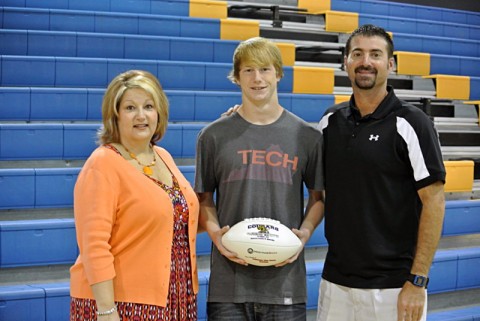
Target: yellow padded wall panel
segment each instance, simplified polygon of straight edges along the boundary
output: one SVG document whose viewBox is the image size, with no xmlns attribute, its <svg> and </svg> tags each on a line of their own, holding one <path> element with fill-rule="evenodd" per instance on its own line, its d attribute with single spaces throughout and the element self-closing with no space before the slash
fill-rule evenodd
<svg viewBox="0 0 480 321">
<path fill-rule="evenodd" d="M 223 19 L 228 17 L 227 2 L 223 1 L 201 0 L 190 0 L 189 13 L 190 17 L 207 18 L 212 18 Z"/>
<path fill-rule="evenodd" d="M 338 104 L 342 102 L 349 101 L 351 97 L 350 95 L 335 95 L 335 104 Z"/>
<path fill-rule="evenodd" d="M 307 9 L 309 13 L 317 13 L 315 12 L 330 10 L 331 8 L 331 4 L 330 0 L 298 0 L 297 3 L 297 7 L 301 9 Z"/>
<path fill-rule="evenodd" d="M 295 63 L 295 57 L 296 53 L 295 48 L 295 44 L 291 43 L 276 43 L 276 44 L 280 50 L 282 57 L 283 65 L 288 66 L 293 66 Z"/>
<path fill-rule="evenodd" d="M 337 11 L 325 11 L 325 30 L 331 32 L 335 32 L 350 33 L 354 31 L 358 26 L 359 22 L 358 21 L 358 13 L 345 12 Z"/>
<path fill-rule="evenodd" d="M 397 72 L 398 74 L 407 75 L 412 75 L 425 76 L 430 74 L 430 53 L 407 52 L 399 51 L 395 51 L 394 54 L 396 56 Z"/>
<path fill-rule="evenodd" d="M 474 161 L 464 160 L 466 161 L 444 161 L 445 166 L 447 175 L 446 174 L 445 192 L 471 192 L 473 187 L 474 175 Z"/>
<path fill-rule="evenodd" d="M 221 19 L 221 23 L 220 38 L 224 40 L 245 40 L 250 38 L 259 36 L 260 32 L 259 22 L 254 20 L 230 19 Z"/>
<path fill-rule="evenodd" d="M 470 95 L 470 78 L 467 76 L 457 76 L 436 74 L 436 75 L 423 76 L 423 78 L 431 78 L 435 79 L 436 85 L 436 98 L 454 99 L 458 99 L 462 100 L 469 99 Z"/>
<path fill-rule="evenodd" d="M 294 72 L 293 77 L 293 93 L 312 94 L 333 94 L 334 86 L 334 69 L 332 68 L 304 67 L 306 66 L 294 66 L 293 68 Z"/>
</svg>

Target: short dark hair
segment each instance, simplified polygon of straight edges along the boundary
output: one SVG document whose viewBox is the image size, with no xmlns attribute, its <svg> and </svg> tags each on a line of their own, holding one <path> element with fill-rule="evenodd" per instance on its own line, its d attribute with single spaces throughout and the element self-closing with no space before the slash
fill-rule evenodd
<svg viewBox="0 0 480 321">
<path fill-rule="evenodd" d="M 366 24 L 361 26 L 352 32 L 346 43 L 345 51 L 345 55 L 348 56 L 350 52 L 351 48 L 351 42 L 354 37 L 359 36 L 372 37 L 377 36 L 385 39 L 387 43 L 387 52 L 389 58 L 393 57 L 394 46 L 393 41 L 390 35 L 381 27 L 370 24 Z"/>
</svg>

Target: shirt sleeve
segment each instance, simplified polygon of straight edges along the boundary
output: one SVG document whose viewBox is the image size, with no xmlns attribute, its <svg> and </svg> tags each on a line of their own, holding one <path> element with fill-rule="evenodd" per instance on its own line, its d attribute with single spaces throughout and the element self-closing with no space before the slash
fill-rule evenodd
<svg viewBox="0 0 480 321">
<path fill-rule="evenodd" d="M 410 117 L 404 121 L 400 117 L 397 121 L 397 125 L 402 136 L 407 144 L 410 161 L 415 179 L 416 188 L 420 189 L 437 181 L 445 182 L 445 178 L 446 174 L 438 134 L 432 121 L 421 111 L 417 111 L 415 117 Z M 409 126 L 411 126 L 411 134 L 409 134 Z"/>
<path fill-rule="evenodd" d="M 80 174 L 75 186 L 74 195 L 74 211 L 77 239 L 81 258 L 86 272 L 86 276 L 90 285 L 103 281 L 115 278 L 114 260 L 109 242 L 115 221 L 116 205 L 115 196 L 115 189 L 102 171 L 91 167 L 85 167 Z"/>
<path fill-rule="evenodd" d="M 312 147 L 309 152 L 309 156 L 305 172 L 304 177 L 305 184 L 308 189 L 313 190 L 319 191 L 324 190 L 323 160 L 323 136 L 319 130 L 315 129 L 313 137 L 314 137 L 313 141 L 311 145 Z"/>
<path fill-rule="evenodd" d="M 215 173 L 215 149 L 214 140 L 212 136 L 202 130 L 199 134 L 197 141 L 196 150 L 196 159 L 195 182 L 195 192 L 199 193 L 210 192 L 214 192 L 217 186 L 218 186 Z"/>
</svg>

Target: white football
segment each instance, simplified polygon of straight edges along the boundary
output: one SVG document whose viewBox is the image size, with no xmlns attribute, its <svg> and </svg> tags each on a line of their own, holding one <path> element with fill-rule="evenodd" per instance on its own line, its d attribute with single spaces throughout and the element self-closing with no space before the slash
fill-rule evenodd
<svg viewBox="0 0 480 321">
<path fill-rule="evenodd" d="M 230 251 L 237 253 L 238 257 L 244 260 L 249 264 L 260 266 L 269 266 L 277 264 L 284 261 L 294 255 L 302 245 L 300 239 L 287 227 L 278 221 L 267 218 L 250 218 L 239 222 L 230 228 L 228 232 L 223 235 L 222 240 L 223 245 Z"/>
</svg>

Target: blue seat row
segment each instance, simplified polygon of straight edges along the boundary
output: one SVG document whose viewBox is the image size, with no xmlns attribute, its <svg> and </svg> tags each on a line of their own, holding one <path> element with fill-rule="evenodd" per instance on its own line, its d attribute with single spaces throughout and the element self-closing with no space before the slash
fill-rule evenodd
<svg viewBox="0 0 480 321">
<path fill-rule="evenodd" d="M 102 98 L 105 90 L 98 88 L 60 88 L 22 87 L 0 87 L 0 110 L 0 120 L 7 121 L 43 121 L 47 120 L 74 121 L 100 121 Z M 238 90 L 229 92 L 211 91 L 195 91 L 165 90 L 170 103 L 169 122 L 209 122 L 215 120 L 230 107 L 241 102 L 241 94 Z M 335 95 L 279 93 L 279 101 L 282 106 L 308 122 L 318 122 L 326 109 L 335 103 Z"/>
<path fill-rule="evenodd" d="M 93 32 L 134 35 L 146 35 L 220 39 L 220 20 L 199 18 L 114 13 L 64 10 L 48 10 L 44 9 L 0 7 L 0 14 L 3 9 L 3 18 L 0 22 L 3 29 L 66 31 Z M 478 57 L 480 50 L 480 42 L 475 40 L 460 39 L 453 37 L 438 37 L 421 35 L 403 31 L 417 29 L 430 29 L 422 26 L 407 28 L 401 26 L 406 23 L 401 20 L 392 20 L 391 24 L 399 33 L 394 33 L 395 43 L 398 50 Z M 373 22 L 381 24 L 388 24 L 383 15 L 361 17 L 361 22 Z M 414 37 L 415 40 L 411 42 L 401 41 L 405 37 Z M 117 44 L 119 39 L 111 38 L 114 48 Z M 463 29 L 451 27 L 459 33 Z M 478 32 L 473 39 L 478 39 Z M 477 29 L 473 26 L 472 33 Z M 430 27 L 436 31 L 438 28 Z M 455 33 L 450 31 L 445 34 Z"/>
<path fill-rule="evenodd" d="M 5 55 L 34 56 L 49 56 L 105 58 L 168 60 L 230 63 L 235 49 L 239 42 L 226 40 L 179 37 L 155 36 L 121 35 L 117 34 L 55 31 L 17 30 L 2 29 L 0 33 L 0 54 Z M 455 75 L 480 76 L 480 58 L 476 57 L 435 54 L 431 54 L 431 74 L 439 73 Z M 480 38 L 480 26 L 475 34 Z M 450 46 L 444 51 L 453 51 Z"/>
<path fill-rule="evenodd" d="M 2 304 L 0 307 L 0 320 L 31 321 L 62 321 L 69 320 L 70 306 L 70 286 L 68 282 L 58 282 L 54 283 L 31 284 L 0 286 L 0 301 Z M 206 301 L 208 286 L 209 272 L 199 272 L 199 291 L 197 296 L 198 304 L 198 321 L 206 321 Z"/>
<path fill-rule="evenodd" d="M 460 76 L 471 76 L 480 77 L 480 57 L 470 57 L 450 55 L 436 54 L 430 54 L 430 74 L 442 74 Z"/>
<path fill-rule="evenodd" d="M 477 25 L 471 25 L 431 20 L 424 20 L 416 18 L 396 17 L 388 15 L 385 12 L 380 15 L 360 13 L 359 16 L 359 25 L 372 24 L 380 26 L 391 32 L 395 35 L 396 32 L 420 35 L 425 35 L 461 39 L 480 40 L 480 27 Z"/>
<path fill-rule="evenodd" d="M 108 12 L 73 10 L 0 7 L 0 29 L 42 30 L 63 31 L 94 32 L 123 34 L 186 37 L 220 39 L 220 19 L 212 19 L 150 14 L 114 13 Z M 94 2 L 102 3 L 104 1 L 90 1 L 80 0 L 85 3 Z"/>
<path fill-rule="evenodd" d="M 12 7 L 28 7 L 35 8 L 58 9 L 83 10 L 88 10 L 112 12 L 119 12 L 168 15 L 179 16 L 189 16 L 190 10 L 190 0 L 163 0 L 159 1 L 151 0 L 105 0 L 101 1 L 93 0 L 65 0 L 61 1 L 55 0 L 44 0 L 40 1 L 32 0 L 4 0 L 2 5 Z"/>
<path fill-rule="evenodd" d="M 44 57 L 34 56 L 20 56 L 0 55 L 0 87 L 14 86 L 87 87 L 106 88 L 108 82 L 121 72 L 132 69 L 140 69 L 149 71 L 161 80 L 164 90 L 235 91 L 239 88 L 227 79 L 232 64 L 224 63 L 195 62 L 129 59 L 99 58 Z M 284 76 L 279 83 L 278 89 L 279 93 L 293 93 L 294 67 L 284 66 Z M 479 77 L 470 77 L 471 83 L 470 100 L 480 99 Z M 414 41 L 408 37 L 403 40 L 408 43 Z"/>
<path fill-rule="evenodd" d="M 393 17 L 414 18 L 412 19 L 439 21 L 447 23 L 454 23 L 472 25 L 476 26 L 480 25 L 480 13 L 471 11 L 467 11 L 443 8 L 438 7 L 404 3 L 391 1 L 371 0 L 331 0 L 331 10 L 335 10 L 352 12 L 356 12 L 362 14 L 385 15 Z"/>
<path fill-rule="evenodd" d="M 240 41 L 195 38 L 187 37 L 161 36 L 130 35 L 107 33 L 79 32 L 65 31 L 45 31 L 31 30 L 1 29 L 0 34 L 0 54 L 7 55 L 13 55 L 79 57 L 106 58 L 164 60 L 189 61 L 216 62 L 230 63 L 235 49 Z"/>
<path fill-rule="evenodd" d="M 24 266 L 34 266 L 73 263 L 78 254 L 75 236 L 75 228 L 73 219 L 61 219 L 13 221 L 6 221 L 0 222 L 0 268 Z M 447 205 L 445 222 L 442 236 L 461 235 L 480 233 L 480 201 L 448 201 Z M 432 266 L 432 273 L 439 276 L 443 273 L 450 273 L 450 269 L 456 266 L 457 255 L 461 253 L 466 259 L 470 254 L 469 250 L 461 250 L 465 252 L 445 251 L 438 251 L 435 262 L 439 263 Z M 328 245 L 324 233 L 324 224 L 322 223 L 315 231 L 306 246 L 308 248 L 323 247 Z M 212 243 L 206 232 L 198 235 L 196 250 L 198 255 L 210 255 Z M 451 289 L 457 285 L 457 281 L 450 279 L 450 283 L 437 283 L 433 280 L 430 289 L 438 292 Z M 477 280 L 459 283 L 463 289 L 471 283 L 480 282 L 480 274 L 470 276 Z M 457 221 L 463 221 L 459 225 Z"/>
<path fill-rule="evenodd" d="M 40 208 L 61 208 L 73 206 L 73 190 L 80 168 L 32 168 L 0 169 L 0 210 L 5 209 Z M 183 165 L 179 167 L 182 173 L 193 186 L 194 182 L 195 168 L 191 165 Z M 308 191 L 304 186 L 304 196 L 308 198 Z"/>
<path fill-rule="evenodd" d="M 235 91 L 238 87 L 229 81 L 227 77 L 231 69 L 231 63 L 186 62 L 154 60 L 99 58 L 83 58 L 23 56 L 16 56 L 2 55 L 0 59 L 0 69 L 1 75 L 0 86 L 39 86 L 62 87 L 95 87 L 106 88 L 110 80 L 120 73 L 132 69 L 139 69 L 149 71 L 161 80 L 164 89 L 192 90 L 204 90 L 213 91 L 220 90 Z M 279 91 L 291 93 L 293 88 L 293 67 L 284 67 L 285 76 L 279 84 Z"/>
<path fill-rule="evenodd" d="M 72 207 L 73 203 L 73 190 L 80 168 L 16 168 L 14 169 L 0 169 L 0 209 L 44 208 L 57 208 Z M 195 170 L 193 166 L 178 166 L 189 182 L 193 183 Z"/>
<path fill-rule="evenodd" d="M 459 56 L 480 57 L 480 41 L 445 37 L 429 36 L 407 33 L 393 33 L 393 39 L 395 43 L 395 50 L 404 51 L 419 52 L 435 54 L 439 54 Z"/>
<path fill-rule="evenodd" d="M 86 159 L 96 147 L 96 136 L 97 132 L 100 127 L 100 123 L 86 124 L 77 124 L 43 123 L 41 124 L 0 124 L 0 160 L 24 160 L 61 159 L 65 160 L 72 159 Z M 195 123 L 193 124 L 169 124 L 165 135 L 158 145 L 164 147 L 176 158 L 191 158 L 195 156 L 195 150 L 196 140 L 198 133 L 206 124 Z"/>
<path fill-rule="evenodd" d="M 75 227 L 73 218 L 67 218 L 63 219 L 52 219 L 13 221 L 0 221 L 0 268 L 7 268 L 27 266 L 38 266 L 64 264 L 73 264 L 78 254 L 78 250 L 75 235 Z M 212 243 L 207 233 L 202 233 L 198 235 L 196 249 L 199 256 L 206 255 L 210 255 Z M 307 248 L 320 247 L 326 246 L 327 242 L 324 235 L 323 222 L 316 230 L 309 241 L 306 245 Z"/>
<path fill-rule="evenodd" d="M 85 0 L 68 0 L 64 1 L 52 0 L 34 1 L 36 0 L 4 0 L 3 6 L 14 7 L 43 8 L 52 9 L 84 10 L 106 12 L 117 12 L 170 15 L 177 16 L 189 16 L 189 0 L 109 0 L 105 1 Z M 356 0 L 331 0 L 331 10 L 359 12 L 359 13 L 385 15 L 397 17 L 411 18 L 421 20 L 425 20 L 442 21 L 447 23 L 451 23 L 475 25 L 480 25 L 480 14 L 473 12 L 433 7 L 392 2 L 369 0 L 364 1 Z"/>
<path fill-rule="evenodd" d="M 69 307 L 69 283 L 53 283 L 51 284 L 40 284 L 0 286 L 0 300 L 3 304 L 0 310 L 0 320 L 30 321 L 33 315 L 36 321 L 58 321 L 68 319 Z M 431 269 L 431 282 L 429 288 L 430 293 L 440 292 L 434 289 L 441 289 L 450 286 L 449 292 L 465 288 L 480 287 L 480 279 L 474 277 L 477 273 L 476 267 L 480 262 L 480 248 L 472 248 L 464 251 L 460 250 L 457 254 L 455 250 L 443 251 L 438 251 Z M 315 309 L 317 305 L 319 285 L 323 268 L 323 261 L 307 262 L 307 309 Z M 200 289 L 198 297 L 198 314 L 199 320 L 206 320 L 205 305 L 208 287 L 209 272 L 199 272 Z M 478 310 L 474 309 L 462 312 L 475 316 Z M 433 315 L 428 321 L 435 321 L 446 320 Z M 476 320 L 472 317 L 471 319 L 457 319 L 460 320 Z M 438 260 L 442 255 L 445 260 Z M 451 260 L 447 261 L 447 255 Z M 457 315 L 464 315 L 459 312 Z"/>
</svg>

